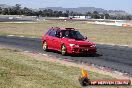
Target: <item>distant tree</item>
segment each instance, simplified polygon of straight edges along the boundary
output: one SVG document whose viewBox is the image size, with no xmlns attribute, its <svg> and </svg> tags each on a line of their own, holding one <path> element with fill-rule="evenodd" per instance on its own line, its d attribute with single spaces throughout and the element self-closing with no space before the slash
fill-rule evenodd
<svg viewBox="0 0 132 88">
<path fill-rule="evenodd" d="M 94 11 L 93 14 L 100 14 L 96 11 Z"/>
<path fill-rule="evenodd" d="M 70 13 L 69 11 L 69 16 L 77 16 L 79 14 L 76 12 L 71 11 Z"/>
<path fill-rule="evenodd" d="M 2 8 L 0 6 L 0 14 L 2 14 Z"/>
<path fill-rule="evenodd" d="M 74 12 L 72 11 L 68 14 L 71 16 L 73 16 Z"/>
<path fill-rule="evenodd" d="M 58 14 L 59 16 L 63 16 L 63 12 L 61 11 L 59 11 Z"/>
<path fill-rule="evenodd" d="M 16 12 L 17 15 L 21 15 L 21 5 L 20 4 L 16 4 L 14 8 Z"/>
<path fill-rule="evenodd" d="M 104 14 L 100 14 L 100 19 L 104 19 L 105 14 L 104 16 Z"/>
<path fill-rule="evenodd" d="M 43 14 L 44 13 L 40 10 L 41 11 L 38 11 L 39 16 L 42 16 Z"/>
<path fill-rule="evenodd" d="M 59 17 L 58 11 L 54 11 L 53 14 L 54 17 Z"/>
<path fill-rule="evenodd" d="M 68 17 L 69 16 L 65 11 L 63 14 L 64 17 Z"/>
<path fill-rule="evenodd" d="M 79 14 L 76 12 L 74 12 L 73 16 L 77 16 Z"/>
<path fill-rule="evenodd" d="M 43 17 L 46 16 L 46 12 L 47 10 L 46 9 L 42 11 L 42 15 Z"/>
<path fill-rule="evenodd" d="M 87 16 L 91 16 L 93 14 L 91 12 L 87 12 L 86 15 Z"/>
<path fill-rule="evenodd" d="M 49 17 L 51 15 L 50 11 L 51 13 L 50 9 L 47 9 L 43 10 L 43 12 L 44 16 Z"/>
<path fill-rule="evenodd" d="M 49 9 L 48 10 L 49 17 L 52 17 L 53 15 L 53 10 Z"/>
<path fill-rule="evenodd" d="M 132 16 L 128 15 L 127 17 L 126 15 L 126 20 L 132 20 Z"/>
<path fill-rule="evenodd" d="M 109 19 L 110 17 L 110 15 L 106 13 L 104 16 L 105 16 L 105 19 Z"/>
<path fill-rule="evenodd" d="M 92 18 L 97 19 L 101 18 L 100 17 L 99 13 L 96 11 L 95 10 L 92 14 Z"/>
<path fill-rule="evenodd" d="M 69 17 L 70 11 L 68 10 L 66 10 L 65 14 L 64 12 L 64 17 Z"/>
<path fill-rule="evenodd" d="M 8 15 L 8 8 L 4 8 L 2 12 L 3 15 Z"/>
<path fill-rule="evenodd" d="M 124 20 L 126 19 L 126 16 L 121 16 L 121 19 Z"/>
<path fill-rule="evenodd" d="M 116 18 L 116 16 L 112 15 L 111 14 L 109 19 L 111 19 L 115 20 Z"/>
<path fill-rule="evenodd" d="M 12 9 L 10 8 L 8 8 L 8 14 L 6 15 L 14 15 L 10 13 L 12 13 Z"/>
<path fill-rule="evenodd" d="M 33 15 L 33 11 L 26 7 L 23 8 L 23 14 L 24 12 L 23 16 L 24 15 L 30 16 Z"/>
</svg>

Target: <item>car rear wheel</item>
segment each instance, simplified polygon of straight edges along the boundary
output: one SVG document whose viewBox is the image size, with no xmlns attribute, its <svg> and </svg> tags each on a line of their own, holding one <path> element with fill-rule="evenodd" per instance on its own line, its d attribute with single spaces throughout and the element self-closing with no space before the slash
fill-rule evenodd
<svg viewBox="0 0 132 88">
<path fill-rule="evenodd" d="M 61 48 L 61 54 L 65 56 L 67 54 L 67 50 L 65 45 L 63 44 Z"/>
<path fill-rule="evenodd" d="M 43 46 L 43 50 L 46 51 L 48 50 L 48 45 L 46 41 L 44 41 Z"/>
</svg>

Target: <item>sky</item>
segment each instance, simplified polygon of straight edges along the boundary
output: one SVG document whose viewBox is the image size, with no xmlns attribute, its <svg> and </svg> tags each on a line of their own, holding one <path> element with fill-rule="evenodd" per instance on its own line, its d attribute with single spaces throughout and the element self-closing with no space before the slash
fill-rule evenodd
<svg viewBox="0 0 132 88">
<path fill-rule="evenodd" d="M 132 13 L 132 0 L 0 0 L 0 4 L 5 4 L 10 5 L 21 4 L 24 8 L 25 6 L 27 7 L 36 9 L 38 8 L 53 7 L 66 7 L 70 8 L 83 7 L 93 7 L 102 8 L 108 10 L 124 10 L 130 13 Z"/>
</svg>

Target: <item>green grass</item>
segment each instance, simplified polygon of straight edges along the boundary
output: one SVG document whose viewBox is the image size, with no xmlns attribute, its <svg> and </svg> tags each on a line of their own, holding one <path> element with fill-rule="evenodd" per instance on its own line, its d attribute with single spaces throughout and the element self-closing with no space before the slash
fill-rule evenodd
<svg viewBox="0 0 132 88">
<path fill-rule="evenodd" d="M 22 54 L 16 50 L 4 49 L 0 49 L 0 88 L 81 88 L 81 87 L 78 81 L 78 78 L 81 73 L 81 70 L 78 68 L 72 67 L 68 67 L 58 63 L 49 62 L 45 61 L 41 61 L 32 57 L 26 56 Z M 91 79 L 113 79 L 113 78 L 109 76 L 103 75 L 97 73 L 89 72 L 89 75 Z M 118 87 L 108 86 L 109 87 L 104 86 L 103 88 L 131 88 L 131 86 Z M 90 88 L 98 88 L 94 86 L 90 86 L 92 87 L 87 87 Z"/>
<path fill-rule="evenodd" d="M 121 27 L 111 26 L 101 25 L 91 24 L 84 22 L 71 22 L 55 21 L 44 21 L 46 22 L 36 23 L 0 23 L 0 35 L 12 35 L 12 34 L 17 36 L 24 35 L 22 36 L 33 37 L 41 37 L 43 33 L 47 31 L 48 28 L 53 27 L 73 27 L 77 29 L 83 33 L 85 35 L 92 41 L 99 43 L 108 43 L 113 44 L 128 45 L 132 45 L 132 27 Z"/>
</svg>

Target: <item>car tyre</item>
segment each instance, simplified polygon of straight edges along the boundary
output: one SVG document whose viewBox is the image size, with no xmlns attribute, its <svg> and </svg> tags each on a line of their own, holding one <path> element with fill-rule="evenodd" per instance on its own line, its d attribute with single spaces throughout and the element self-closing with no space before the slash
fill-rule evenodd
<svg viewBox="0 0 132 88">
<path fill-rule="evenodd" d="M 61 53 L 63 56 L 67 55 L 67 50 L 65 45 L 63 44 L 61 48 Z"/>
<path fill-rule="evenodd" d="M 48 50 L 48 45 L 46 41 L 44 41 L 43 44 L 43 50 L 46 51 Z"/>
</svg>

